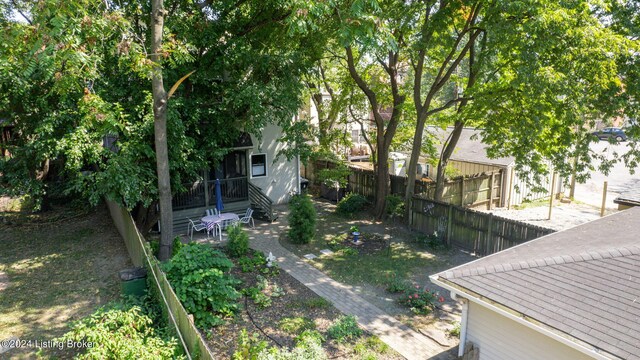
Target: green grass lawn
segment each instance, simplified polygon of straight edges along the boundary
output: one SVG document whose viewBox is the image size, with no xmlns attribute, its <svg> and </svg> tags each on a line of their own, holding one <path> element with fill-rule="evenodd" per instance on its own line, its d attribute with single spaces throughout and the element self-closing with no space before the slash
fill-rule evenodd
<svg viewBox="0 0 640 360">
<path fill-rule="evenodd" d="M 8 281 L 7 287 L 0 291 L 0 340 L 15 337 L 22 340 L 45 341 L 53 339 L 67 332 L 69 321 L 77 320 L 90 314 L 100 306 L 118 298 L 120 294 L 120 282 L 117 271 L 132 266 L 123 243 L 113 225 L 107 211 L 103 208 L 94 210 L 89 214 L 75 213 L 70 215 L 68 210 L 60 209 L 38 216 L 32 215 L 22 218 L 16 213 L 0 213 L 11 219 L 14 225 L 0 225 L 0 271 Z M 32 347 L 11 350 L 1 355 L 11 358 L 35 358 L 37 349 Z"/>
<path fill-rule="evenodd" d="M 377 252 L 359 254 L 337 251 L 327 256 L 321 256 L 310 262 L 333 279 L 352 285 L 370 284 L 376 286 L 384 286 L 392 276 L 408 279 L 418 274 L 425 274 L 433 269 L 439 269 L 447 266 L 449 251 L 430 252 L 414 241 L 419 234 L 409 232 L 398 224 L 394 224 L 375 222 L 371 216 L 365 212 L 349 217 L 340 216 L 333 212 L 334 205 L 316 200 L 315 204 L 318 215 L 316 235 L 309 244 L 299 245 L 290 243 L 284 233 L 281 238 L 281 244 L 300 257 L 309 253 L 320 255 L 320 250 L 329 248 L 331 239 L 337 236 L 343 236 L 349 232 L 351 226 L 358 226 L 365 239 L 372 234 L 380 238 L 386 235 L 390 242 L 390 250 L 385 249 Z"/>
</svg>

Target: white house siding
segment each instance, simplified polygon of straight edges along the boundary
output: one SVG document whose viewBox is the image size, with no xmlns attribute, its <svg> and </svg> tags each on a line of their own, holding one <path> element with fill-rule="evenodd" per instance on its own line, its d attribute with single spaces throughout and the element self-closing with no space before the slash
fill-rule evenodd
<svg viewBox="0 0 640 360">
<path fill-rule="evenodd" d="M 467 340 L 475 344 L 480 353 L 479 360 L 584 360 L 593 358 L 572 348 L 501 315 L 471 301 L 469 307 L 467 331 Z"/>
<path fill-rule="evenodd" d="M 283 155 L 274 162 L 279 151 L 287 145 L 278 141 L 282 134 L 281 127 L 274 125 L 269 125 L 264 128 L 261 140 L 252 135 L 254 147 L 248 151 L 249 181 L 260 188 L 275 204 L 280 204 L 287 203 L 291 192 L 296 192 L 298 188 L 298 174 L 297 161 L 295 158 L 289 161 Z M 267 158 L 267 177 L 251 178 L 251 155 L 265 153 Z"/>
</svg>

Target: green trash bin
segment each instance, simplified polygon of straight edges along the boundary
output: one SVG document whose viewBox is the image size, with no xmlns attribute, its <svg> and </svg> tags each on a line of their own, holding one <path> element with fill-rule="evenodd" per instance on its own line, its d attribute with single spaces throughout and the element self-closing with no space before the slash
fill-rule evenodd
<svg viewBox="0 0 640 360">
<path fill-rule="evenodd" d="M 120 270 L 119 274 L 121 281 L 121 291 L 122 295 L 128 296 L 129 295 L 133 296 L 140 297 L 145 295 L 147 290 L 147 285 L 146 280 L 147 272 L 145 268 L 141 267 L 137 268 L 126 269 L 121 271 Z"/>
</svg>

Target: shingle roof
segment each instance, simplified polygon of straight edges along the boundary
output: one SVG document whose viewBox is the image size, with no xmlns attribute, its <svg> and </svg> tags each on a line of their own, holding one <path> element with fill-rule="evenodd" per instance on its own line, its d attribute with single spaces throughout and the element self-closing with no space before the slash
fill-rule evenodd
<svg viewBox="0 0 640 360">
<path fill-rule="evenodd" d="M 522 314 L 546 326 L 553 328 L 581 342 L 591 345 L 599 351 L 624 359 L 640 359 L 640 231 L 640 206 L 607 217 L 537 239 L 436 275 L 438 280 Z"/>
<path fill-rule="evenodd" d="M 514 163 L 515 158 L 509 157 L 493 159 L 488 157 L 486 150 L 488 145 L 482 142 L 479 129 L 469 128 L 464 128 L 459 139 L 451 159 L 452 160 L 471 162 L 501 166 L 508 166 Z M 445 131 L 438 127 L 428 126 L 426 130 L 440 140 L 440 144 L 435 144 L 438 154 L 442 149 L 442 145 L 453 130 L 453 127 L 448 127 Z"/>
<path fill-rule="evenodd" d="M 614 203 L 620 204 L 620 203 L 628 205 L 639 206 L 640 206 L 640 187 L 639 187 L 632 189 L 621 194 L 614 200 Z"/>
</svg>

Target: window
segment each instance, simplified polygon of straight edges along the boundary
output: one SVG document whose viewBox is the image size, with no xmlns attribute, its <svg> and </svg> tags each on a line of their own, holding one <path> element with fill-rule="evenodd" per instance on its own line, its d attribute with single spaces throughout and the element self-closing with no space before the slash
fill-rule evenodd
<svg viewBox="0 0 640 360">
<path fill-rule="evenodd" d="M 266 154 L 251 154 L 251 178 L 259 177 L 263 177 L 267 176 L 267 171 Z"/>
</svg>

